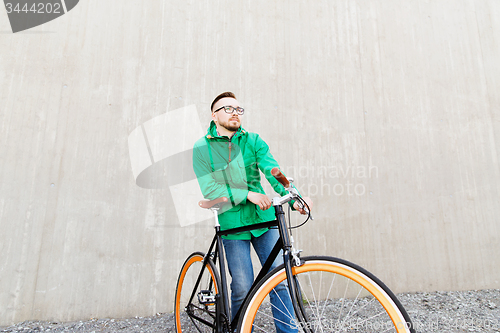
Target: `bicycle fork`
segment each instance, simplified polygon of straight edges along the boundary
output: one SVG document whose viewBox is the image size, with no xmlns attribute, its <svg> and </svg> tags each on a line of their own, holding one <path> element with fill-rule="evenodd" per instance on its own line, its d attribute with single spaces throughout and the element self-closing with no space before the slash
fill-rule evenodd
<svg viewBox="0 0 500 333">
<path fill-rule="evenodd" d="M 292 304 L 298 325 L 299 324 L 305 332 L 312 332 L 307 325 L 300 325 L 302 323 L 307 323 L 308 319 L 303 306 L 299 283 L 293 274 L 292 267 L 292 258 L 295 263 L 295 267 L 300 265 L 300 260 L 297 253 L 294 253 L 292 247 L 285 220 L 285 214 L 281 205 L 275 207 L 276 209 L 276 214 L 278 221 L 278 226 L 281 238 L 282 238 L 284 246 L 283 247 L 284 251 L 283 253 L 286 276 Z"/>
</svg>

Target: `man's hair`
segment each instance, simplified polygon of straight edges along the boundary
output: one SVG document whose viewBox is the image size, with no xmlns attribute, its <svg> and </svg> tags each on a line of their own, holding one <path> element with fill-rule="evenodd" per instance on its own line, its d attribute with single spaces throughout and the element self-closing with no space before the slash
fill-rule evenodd
<svg viewBox="0 0 500 333">
<path fill-rule="evenodd" d="M 234 93 L 230 92 L 226 92 L 222 93 L 215 98 L 211 105 L 211 111 L 213 111 L 213 108 L 214 106 L 220 99 L 229 97 L 232 98 L 236 99 Z"/>
</svg>

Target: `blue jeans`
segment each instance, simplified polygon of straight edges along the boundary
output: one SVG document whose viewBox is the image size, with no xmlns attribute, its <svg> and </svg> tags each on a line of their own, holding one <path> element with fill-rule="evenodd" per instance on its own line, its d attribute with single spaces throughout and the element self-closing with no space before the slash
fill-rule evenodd
<svg viewBox="0 0 500 333">
<path fill-rule="evenodd" d="M 233 240 L 223 239 L 223 243 L 226 255 L 226 259 L 229 271 L 232 279 L 231 284 L 231 319 L 233 319 L 241 306 L 244 299 L 251 287 L 254 280 L 253 269 L 250 253 L 250 244 L 252 244 L 257 254 L 262 265 L 265 263 L 279 237 L 279 231 L 276 229 L 270 229 L 262 235 L 258 237 L 254 237 L 250 240 Z M 294 312 L 290 297 L 286 280 L 273 289 L 277 292 L 271 292 L 270 296 L 276 329 L 278 333 L 286 333 L 299 332 L 294 324 L 295 320 Z M 282 250 L 272 265 L 271 270 L 283 263 Z"/>
</svg>

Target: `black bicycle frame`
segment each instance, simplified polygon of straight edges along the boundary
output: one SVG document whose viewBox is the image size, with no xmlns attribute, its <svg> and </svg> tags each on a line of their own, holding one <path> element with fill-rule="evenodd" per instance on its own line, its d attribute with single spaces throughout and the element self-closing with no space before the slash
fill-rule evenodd
<svg viewBox="0 0 500 333">
<path fill-rule="evenodd" d="M 218 256 L 221 282 L 221 292 L 222 296 L 217 299 L 216 308 L 216 319 L 215 324 L 216 332 L 223 333 L 223 328 L 220 324 L 222 315 L 228 323 L 229 322 L 230 312 L 227 284 L 225 262 L 225 258 L 222 243 L 222 236 L 264 228 L 278 228 L 280 236 L 269 256 L 252 285 L 251 290 L 265 277 L 274 261 L 279 254 L 280 250 L 283 250 L 283 257 L 289 290 L 295 314 L 301 322 L 307 321 L 301 301 L 297 294 L 296 282 L 292 275 L 291 244 L 282 205 L 274 206 L 275 210 L 276 220 L 221 231 L 219 226 L 216 227 L 216 232 L 208 251 L 205 256 L 202 267 L 188 304 L 196 297 L 195 293 L 200 282 L 203 272 L 207 265 L 210 257 L 213 256 L 213 261 L 216 262 Z M 241 306 L 228 328 L 235 329 L 240 316 Z M 189 313 L 191 318 L 199 321 L 206 325 L 210 325 L 204 320 Z M 249 292 L 242 304 L 244 304 L 250 293 Z M 223 303 L 219 304 L 219 299 L 223 299 Z M 215 252 L 213 250 L 215 245 Z"/>
</svg>

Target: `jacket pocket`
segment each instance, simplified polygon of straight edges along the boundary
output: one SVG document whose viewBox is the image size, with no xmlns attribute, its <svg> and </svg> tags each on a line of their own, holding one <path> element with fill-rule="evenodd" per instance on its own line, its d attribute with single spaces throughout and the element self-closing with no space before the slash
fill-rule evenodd
<svg viewBox="0 0 500 333">
<path fill-rule="evenodd" d="M 228 229 L 236 227 L 241 226 L 241 218 L 240 209 L 241 209 L 240 205 L 236 205 L 236 206 L 225 212 L 219 215 L 219 224 L 220 222 L 222 228 L 224 229 Z"/>
</svg>

